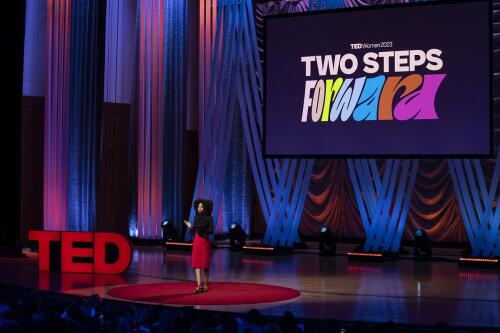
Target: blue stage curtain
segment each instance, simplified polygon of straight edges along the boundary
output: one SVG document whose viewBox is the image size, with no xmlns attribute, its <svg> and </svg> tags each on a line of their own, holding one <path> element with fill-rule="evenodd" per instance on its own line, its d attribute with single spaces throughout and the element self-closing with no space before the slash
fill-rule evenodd
<svg viewBox="0 0 500 333">
<path fill-rule="evenodd" d="M 185 128 L 186 88 L 186 76 L 187 0 L 138 0 L 136 24 L 135 80 L 131 122 L 131 167 L 132 173 L 131 208 L 129 221 L 130 235 L 142 238 L 162 238 L 162 232 L 160 224 L 163 219 L 169 219 L 180 228 L 182 220 L 183 142 Z"/>
<path fill-rule="evenodd" d="M 135 24 L 137 4 L 137 0 L 106 0 L 106 12 L 105 61 L 104 84 L 104 101 L 110 103 L 130 104 L 132 99 L 133 69 L 134 50 L 135 44 Z"/>
<path fill-rule="evenodd" d="M 238 111 L 236 94 L 234 92 L 235 62 L 241 55 L 238 45 L 238 37 L 237 28 L 239 20 L 237 11 L 239 4 L 235 1 L 204 0 L 200 2 L 200 44 L 201 48 L 200 53 L 202 60 L 200 91 L 201 99 L 199 135 L 199 161 L 195 188 L 193 200 L 199 197 L 210 199 L 214 202 L 213 214 L 216 234 L 227 228 L 224 224 L 224 194 L 227 183 L 228 163 L 231 147 L 235 115 Z M 190 219 L 194 219 L 194 210 L 190 210 Z M 186 239 L 190 239 L 190 235 L 186 234 Z"/>
<path fill-rule="evenodd" d="M 68 229 L 76 231 L 95 231 L 96 209 L 96 179 L 100 145 L 102 117 L 103 93 L 104 85 L 103 81 L 104 61 L 104 34 L 105 30 L 106 2 L 99 0 L 72 0 L 71 11 L 70 100 L 69 151 L 68 210 Z"/>
<path fill-rule="evenodd" d="M 60 0 L 48 0 L 47 5 L 47 63 L 45 115 L 44 170 L 44 228 L 50 230 L 94 231 L 95 227 L 97 162 L 99 156 L 103 86 L 104 33 L 105 3 L 97 0 Z"/>
<path fill-rule="evenodd" d="M 31 0 L 26 0 L 26 19 L 25 28 L 24 51 L 23 74 L 23 96 L 36 96 L 43 97 L 45 94 L 47 68 L 45 56 L 47 36 L 47 1 Z"/>
<path fill-rule="evenodd" d="M 187 47 L 187 8 L 188 4 L 186 0 L 169 0 L 165 3 L 167 15 L 165 20 L 166 30 L 166 37 L 165 50 L 166 64 L 165 71 L 166 75 L 165 94 L 164 142 L 163 181 L 163 197 L 162 218 L 171 220 L 178 229 L 183 225 L 183 188 L 184 171 L 183 162 L 184 138 L 186 123 L 186 99 Z"/>
<path fill-rule="evenodd" d="M 248 155 L 245 144 L 242 125 L 241 115 L 239 110 L 235 110 L 233 122 L 232 133 L 230 141 L 228 162 L 224 188 L 223 203 L 223 227 L 222 232 L 228 232 L 231 223 L 238 223 L 248 234 L 250 231 L 250 222 L 252 218 L 250 194 L 250 167 L 248 161 Z"/>
</svg>

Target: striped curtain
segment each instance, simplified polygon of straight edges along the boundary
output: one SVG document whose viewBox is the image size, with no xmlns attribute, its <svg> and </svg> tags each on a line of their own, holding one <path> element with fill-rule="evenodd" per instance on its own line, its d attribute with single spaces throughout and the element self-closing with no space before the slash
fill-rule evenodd
<svg viewBox="0 0 500 333">
<path fill-rule="evenodd" d="M 97 0 L 47 0 L 47 68 L 45 100 L 44 179 L 44 229 L 49 230 L 91 231 L 95 229 L 96 191 L 96 178 L 102 118 L 101 114 L 103 98 L 104 30 L 105 3 Z"/>
<path fill-rule="evenodd" d="M 182 184 L 183 174 L 182 165 L 185 101 L 185 76 L 187 9 L 186 0 L 139 0 L 137 4 L 136 35 L 136 67 L 135 84 L 132 114 L 132 164 L 134 177 L 131 203 L 130 226 L 131 234 L 141 238 L 162 238 L 162 232 L 160 224 L 163 219 L 168 219 L 180 226 L 182 219 Z"/>
</svg>

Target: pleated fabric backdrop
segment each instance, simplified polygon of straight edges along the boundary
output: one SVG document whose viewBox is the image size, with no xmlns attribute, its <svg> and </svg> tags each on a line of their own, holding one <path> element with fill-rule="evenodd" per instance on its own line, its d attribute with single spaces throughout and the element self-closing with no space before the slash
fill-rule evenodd
<svg viewBox="0 0 500 333">
<path fill-rule="evenodd" d="M 105 1 L 47 0 L 47 30 L 46 51 L 44 147 L 44 228 L 48 230 L 75 230 L 90 231 L 95 229 L 97 168 L 99 160 L 102 120 L 103 93 L 108 101 L 131 104 L 131 190 L 129 220 L 129 234 L 147 238 L 161 238 L 160 221 L 167 218 L 178 224 L 182 221 L 183 138 L 186 104 L 187 0 L 137 0 L 128 13 L 135 17 L 135 27 L 126 34 L 136 36 L 132 48 L 121 47 L 118 39 L 112 49 L 134 54 L 132 63 L 117 59 L 114 77 L 103 73 L 105 50 L 103 45 L 106 32 L 106 12 L 114 0 Z M 261 156 L 262 118 L 262 72 L 263 20 L 265 16 L 282 13 L 405 2 L 396 0 L 318 0 L 262 1 L 200 0 L 199 112 L 200 164 L 194 197 L 205 196 L 216 200 L 217 233 L 227 232 L 230 222 L 238 222 L 247 230 L 262 231 L 265 243 L 285 245 L 297 240 L 298 234 L 316 235 L 320 226 L 327 225 L 341 237 L 354 239 L 367 237 L 360 208 L 359 190 L 353 182 L 356 165 L 354 160 L 350 170 L 348 160 L 265 160 Z M 495 159 L 464 162 L 428 159 L 420 161 L 408 188 L 412 188 L 401 234 L 403 239 L 411 239 L 415 229 L 425 229 L 434 241 L 471 242 L 478 254 L 498 248 L 498 213 L 498 164 Z M 495 74 L 495 141 L 500 141 L 499 76 Z M 388 162 L 384 160 L 367 161 L 382 178 Z M 127 63 L 133 73 L 126 78 L 117 74 Z M 494 22 L 500 22 L 499 3 L 494 1 Z M 500 47 L 500 38 L 497 33 L 494 37 L 495 53 Z M 494 56 L 494 72 L 500 73 L 500 62 Z M 255 207 L 252 202 L 252 186 L 258 199 Z"/>
</svg>

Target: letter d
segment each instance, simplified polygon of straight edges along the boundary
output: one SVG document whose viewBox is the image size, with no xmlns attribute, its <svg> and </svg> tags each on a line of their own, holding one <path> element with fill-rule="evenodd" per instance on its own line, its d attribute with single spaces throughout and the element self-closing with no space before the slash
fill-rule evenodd
<svg viewBox="0 0 500 333">
<path fill-rule="evenodd" d="M 125 271 L 130 265 L 132 257 L 132 246 L 129 240 L 120 234 L 101 232 L 96 232 L 94 235 L 94 273 L 104 273 L 119 274 Z M 118 257 L 116 261 L 112 263 L 106 263 L 106 244 L 114 244 L 118 249 Z"/>
</svg>

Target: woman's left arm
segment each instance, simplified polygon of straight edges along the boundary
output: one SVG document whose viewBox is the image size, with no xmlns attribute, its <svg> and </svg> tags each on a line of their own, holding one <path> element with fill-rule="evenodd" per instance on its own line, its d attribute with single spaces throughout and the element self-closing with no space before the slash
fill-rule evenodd
<svg viewBox="0 0 500 333">
<path fill-rule="evenodd" d="M 208 227 L 207 234 L 209 235 L 213 234 L 214 228 L 213 224 L 213 220 L 212 216 L 209 216 Z"/>
</svg>

